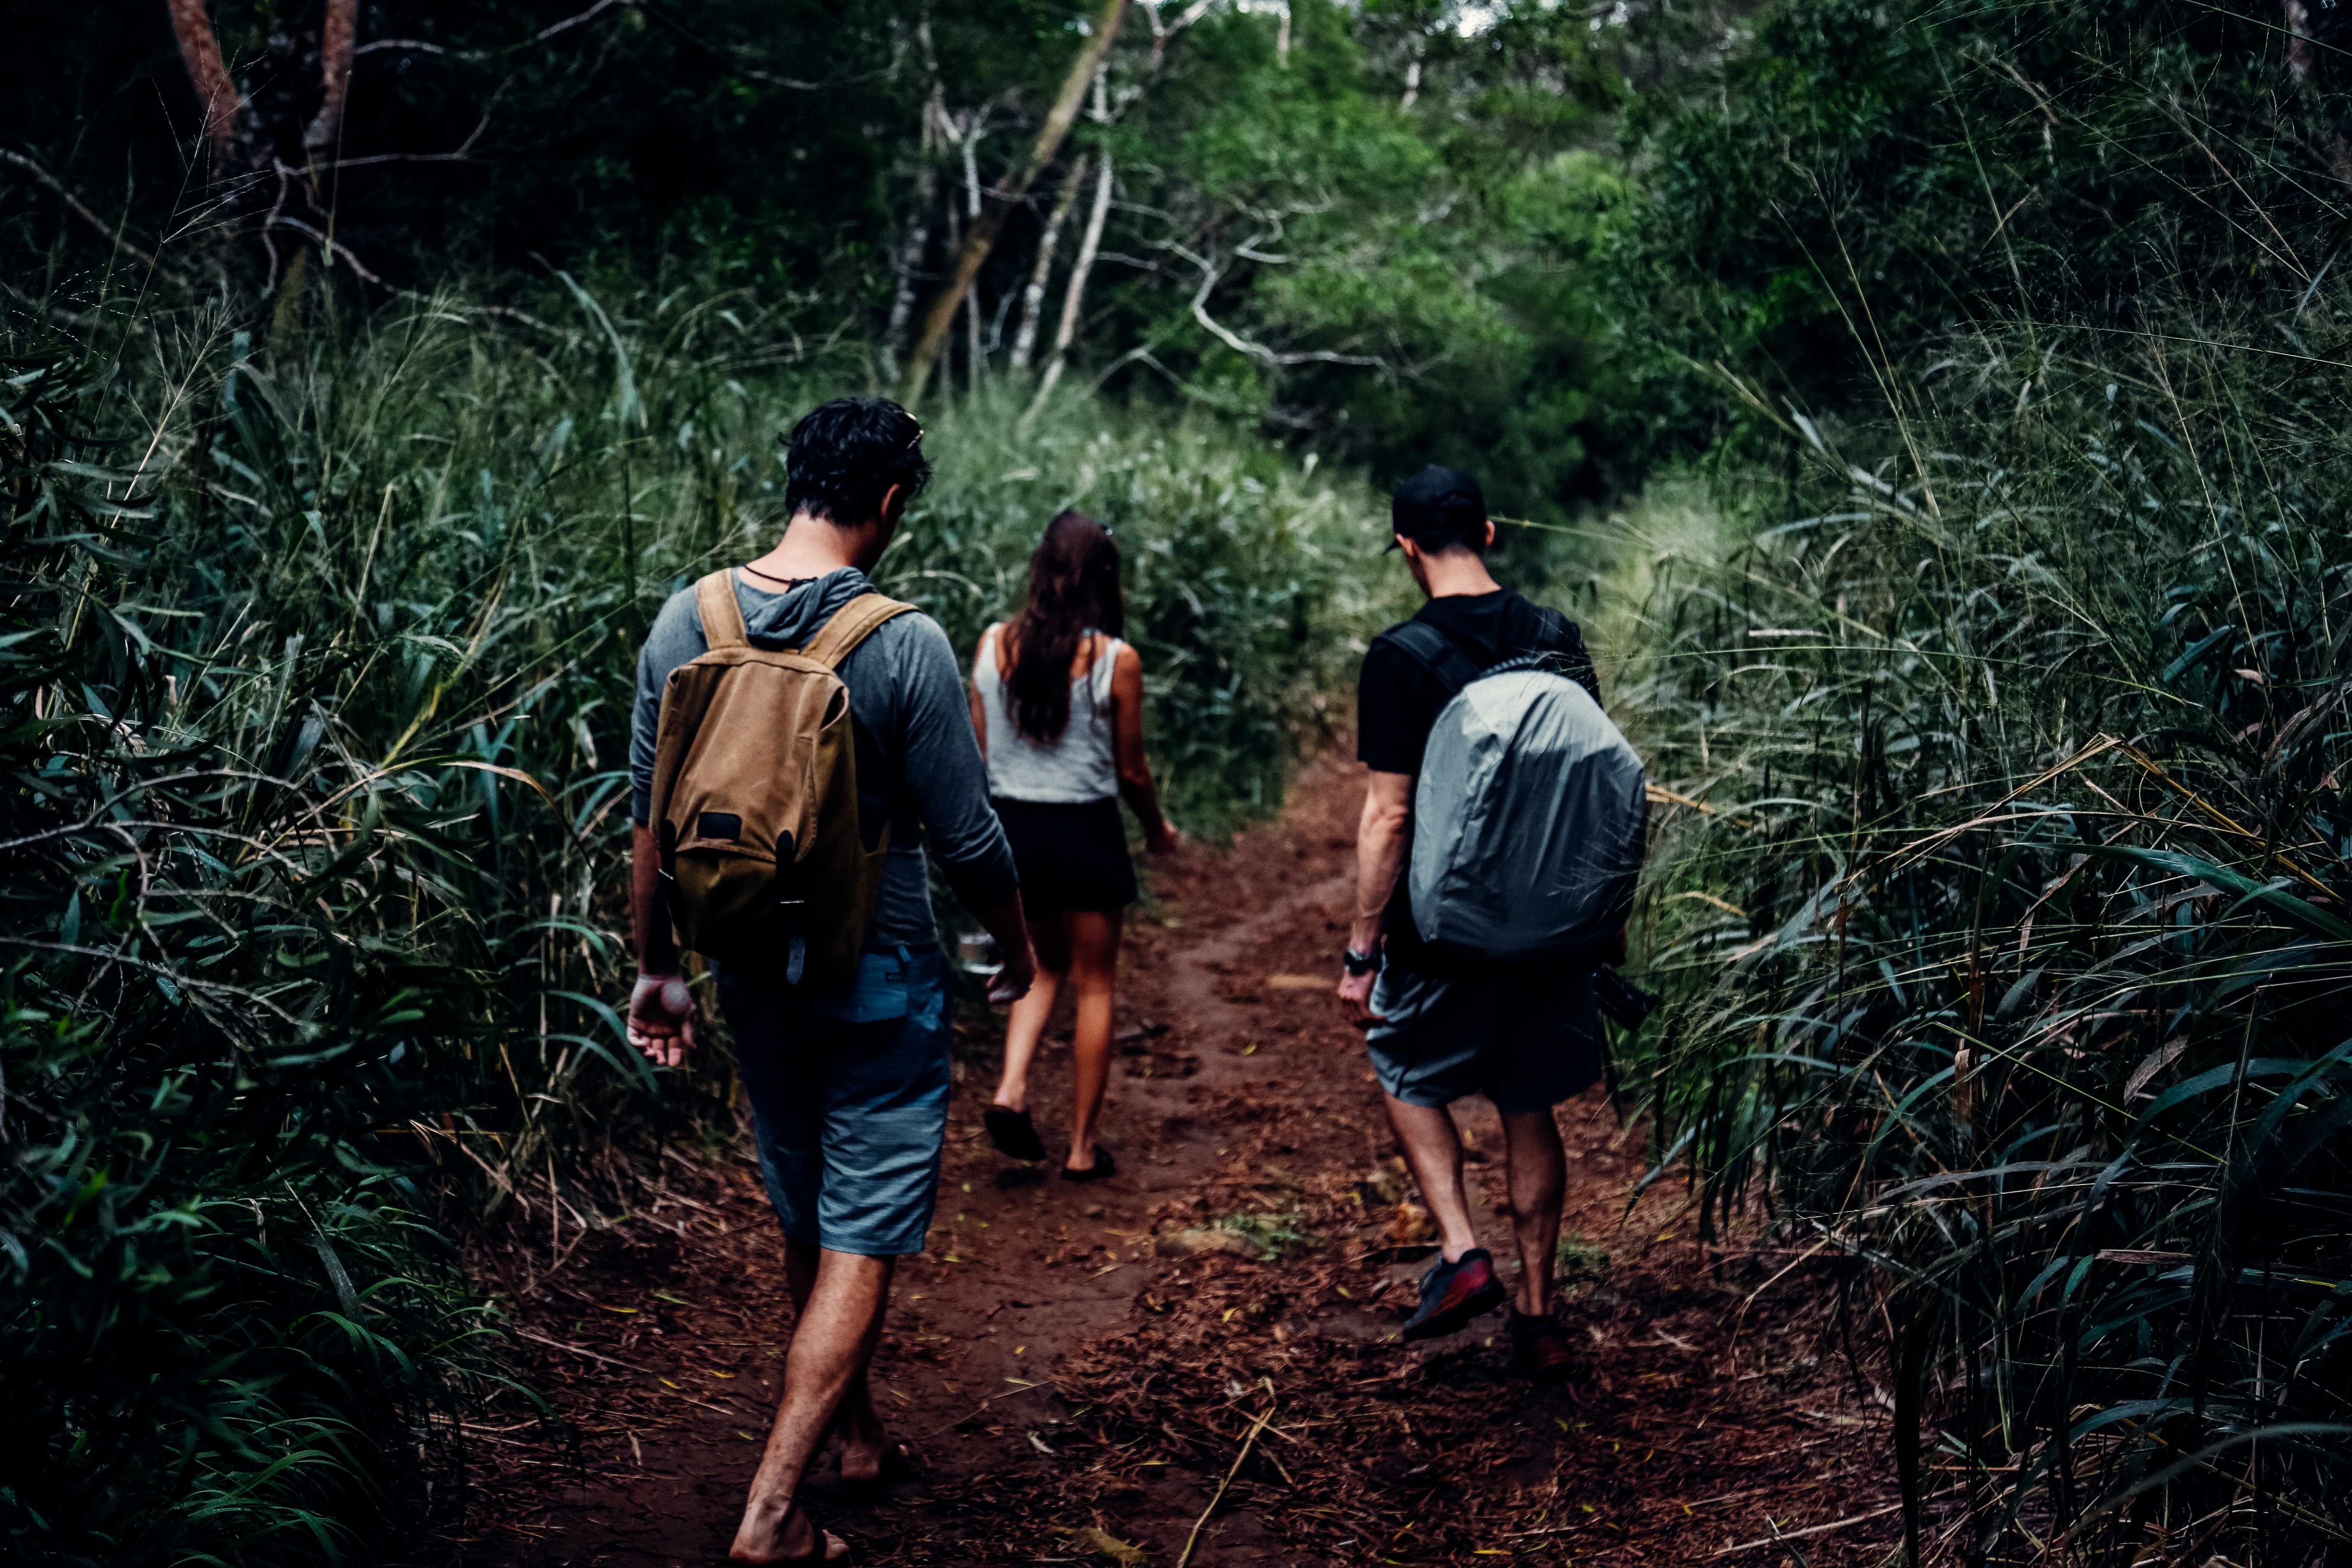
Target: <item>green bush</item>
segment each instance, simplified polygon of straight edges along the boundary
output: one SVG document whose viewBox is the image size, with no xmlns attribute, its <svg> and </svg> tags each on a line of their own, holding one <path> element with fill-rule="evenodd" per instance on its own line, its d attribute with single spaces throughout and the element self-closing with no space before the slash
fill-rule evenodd
<svg viewBox="0 0 2352 1568">
<path fill-rule="evenodd" d="M 14 365 L 0 407 L 0 491 L 10 605 L 0 649 L 8 890 L 0 940 L 0 1374 L 12 1404 L 0 1440 L 0 1536 L 13 1562 L 320 1562 L 352 1553 L 371 1524 L 416 1507 L 426 1468 L 446 1462 L 450 1415 L 486 1371 L 480 1310 L 435 1217 L 436 1195 L 407 1121 L 468 1098 L 464 1058 L 495 1047 L 493 982 L 508 944 L 449 897 L 450 851 L 428 780 L 357 764 L 324 708 L 344 660 L 232 626 L 193 638 L 138 557 L 157 543 L 162 487 L 177 450 L 103 439 L 119 385 L 103 369 L 53 357 Z"/>
<path fill-rule="evenodd" d="M 1687 1148 L 1711 1221 L 1754 1199 L 1888 1304 L 1906 1501 L 1919 1506 L 1923 1445 L 1946 1479 L 1966 1479 L 1975 1561 L 2035 1562 L 2054 1534 L 2081 1563 L 2231 1559 L 2316 1562 L 2340 1536 L 2352 1445 L 2352 729 L 2344 719 L 2352 542 L 2333 506 L 2349 474 L 2335 385 L 2284 378 L 2248 338 L 2184 310 L 2153 331 L 2061 355 L 1997 337 L 1949 342 L 1904 389 L 1908 416 L 1860 434 L 1856 445 L 1908 455 L 1864 465 L 1801 420 L 1809 461 L 1794 497 L 1718 559 L 1663 576 L 1631 706 L 1673 796 L 1647 900 L 1652 969 L 1676 994 L 1637 1074 L 1665 1146 Z"/>
<path fill-rule="evenodd" d="M 667 591 L 769 545 L 782 524 L 780 436 L 811 402 L 864 382 L 853 357 L 792 360 L 791 337 L 720 302 L 610 311 L 582 290 L 565 329 L 438 304 L 341 321 L 270 351 L 202 317 L 152 321 L 140 368 L 54 352 L 13 366 L 0 456 L 9 594 L 5 633 L 7 900 L 0 918 L 0 1377 L 17 1400 L 0 1446 L 0 1528 L 13 1560 L 314 1562 L 351 1555 L 384 1521 L 415 1518 L 461 1434 L 454 1420 L 495 1372 L 496 1314 L 464 1277 L 450 1237 L 508 1205 L 563 1205 L 553 1233 L 625 1209 L 635 1195 L 626 1164 L 600 1155 L 634 1139 L 731 1126 L 725 1051 L 656 1076 L 619 1031 L 628 714 L 637 638 Z M 1379 538 L 1367 493 L 1207 423 L 1130 418 L 1070 394 L 1025 430 L 1010 403 L 965 402 L 932 435 L 940 476 L 876 574 L 939 615 L 967 656 L 982 624 L 1017 605 L 1031 547 L 1055 510 L 1082 506 L 1115 526 L 1129 563 L 1130 636 L 1146 655 L 1150 731 L 1179 817 L 1213 829 L 1277 805 L 1287 761 L 1325 722 L 1319 697 L 1384 606 L 1349 584 Z"/>
</svg>

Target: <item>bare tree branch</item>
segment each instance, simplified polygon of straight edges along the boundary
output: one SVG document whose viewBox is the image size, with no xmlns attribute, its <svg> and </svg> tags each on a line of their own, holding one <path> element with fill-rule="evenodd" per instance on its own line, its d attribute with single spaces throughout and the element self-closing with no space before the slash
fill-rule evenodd
<svg viewBox="0 0 2352 1568">
<path fill-rule="evenodd" d="M 22 168 L 37 182 L 50 190 L 73 212 L 106 237 L 118 250 L 133 258 L 144 265 L 168 277 L 174 276 L 163 267 L 158 258 L 122 237 L 120 232 L 78 198 L 58 179 L 31 159 L 15 152 L 0 149 L 0 160 Z"/>
<path fill-rule="evenodd" d="M 287 228 L 304 235 L 339 257 L 361 277 L 370 282 L 383 286 L 382 277 L 367 268 L 347 247 L 310 225 L 292 217 L 274 213 L 264 223 L 264 228 Z"/>
<path fill-rule="evenodd" d="M 1210 262 L 1194 258 L 1203 270 L 1202 280 L 1191 303 L 1191 314 L 1205 329 L 1232 349 L 1273 366 L 1285 366 L 1318 363 L 1372 367 L 1383 366 L 1386 361 L 1377 356 L 1347 355 L 1331 351 L 1279 352 L 1243 338 L 1213 320 L 1206 311 L 1205 301 L 1223 274 Z"/>
<path fill-rule="evenodd" d="M 392 163 L 451 163 L 467 161 L 472 147 L 484 133 L 491 117 L 487 111 L 476 127 L 457 149 L 445 153 L 387 153 L 318 162 L 310 166 L 319 173 Z"/>
<path fill-rule="evenodd" d="M 226 69 L 204 0 L 165 0 L 181 56 L 204 113 L 203 135 L 218 155 L 226 155 L 230 147 L 236 116 L 246 103 Z"/>
<path fill-rule="evenodd" d="M 633 0 L 598 0 L 588 10 L 553 24 L 535 34 L 530 41 L 533 43 L 543 42 L 570 29 L 584 24 L 607 10 L 620 5 L 631 4 Z"/>
<path fill-rule="evenodd" d="M 1163 24 L 1159 15 L 1159 4 L 1145 0 L 1144 8 L 1153 32 L 1153 43 L 1149 69 L 1156 72 L 1162 64 L 1168 45 L 1181 31 L 1199 21 L 1207 14 L 1215 0 L 1196 0 L 1179 15 L 1172 24 Z"/>
</svg>

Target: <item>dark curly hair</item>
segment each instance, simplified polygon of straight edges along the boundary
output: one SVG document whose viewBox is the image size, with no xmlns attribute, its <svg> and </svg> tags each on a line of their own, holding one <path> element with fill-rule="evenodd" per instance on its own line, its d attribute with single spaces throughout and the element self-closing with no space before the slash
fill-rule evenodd
<svg viewBox="0 0 2352 1568">
<path fill-rule="evenodd" d="M 932 467 L 919 449 L 924 432 L 919 422 L 898 404 L 877 396 L 835 398 L 811 411 L 795 425 L 788 438 L 786 505 L 788 514 L 806 512 L 842 526 L 855 526 L 877 516 L 884 496 L 893 485 L 903 487 L 907 502 L 921 493 L 931 477 Z"/>
<path fill-rule="evenodd" d="M 1083 514 L 1066 510 L 1052 520 L 1033 558 L 1027 602 L 1009 631 L 1014 657 L 1007 683 L 1013 722 L 1022 733 L 1041 746 L 1055 744 L 1066 728 L 1070 714 L 1072 668 L 1080 642 L 1090 629 L 1118 637 L 1125 629 L 1119 553 L 1108 529 Z"/>
</svg>

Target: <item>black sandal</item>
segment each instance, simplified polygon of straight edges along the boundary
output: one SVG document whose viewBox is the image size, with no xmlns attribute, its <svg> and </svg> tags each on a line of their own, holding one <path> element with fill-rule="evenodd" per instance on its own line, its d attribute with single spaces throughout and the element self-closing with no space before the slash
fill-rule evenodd
<svg viewBox="0 0 2352 1568">
<path fill-rule="evenodd" d="M 1009 1157 L 1024 1162 L 1039 1162 L 1046 1158 L 1046 1151 L 1034 1128 L 1028 1111 L 992 1106 L 984 1113 L 984 1124 L 994 1148 Z"/>
<path fill-rule="evenodd" d="M 1109 1150 L 1097 1144 L 1093 1147 L 1094 1163 L 1085 1170 L 1073 1170 L 1066 1166 L 1060 1171 L 1061 1180 L 1075 1183 L 1089 1183 L 1106 1179 L 1117 1174 L 1116 1163 Z"/>
</svg>

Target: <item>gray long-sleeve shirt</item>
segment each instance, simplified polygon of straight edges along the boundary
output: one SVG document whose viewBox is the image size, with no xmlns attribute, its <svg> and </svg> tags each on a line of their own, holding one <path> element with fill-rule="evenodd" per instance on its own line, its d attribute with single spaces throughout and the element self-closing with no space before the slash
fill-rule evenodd
<svg viewBox="0 0 2352 1568">
<path fill-rule="evenodd" d="M 887 820 L 891 835 L 869 949 L 926 945 L 937 940 L 924 849 L 925 836 L 952 890 L 974 912 L 994 909 L 1011 899 L 1019 886 L 1009 843 L 988 798 L 984 771 L 956 660 L 944 631 L 928 616 L 909 612 L 884 623 L 842 662 L 837 671 L 849 691 L 862 830 L 870 846 Z M 638 661 L 630 755 L 635 819 L 649 822 L 659 710 L 669 672 L 709 650 L 691 585 L 670 597 L 651 626 Z M 800 587 L 772 594 L 733 580 L 751 643 L 765 648 L 798 648 L 846 602 L 872 587 L 862 573 L 845 567 Z"/>
</svg>

